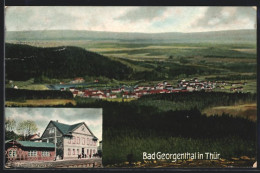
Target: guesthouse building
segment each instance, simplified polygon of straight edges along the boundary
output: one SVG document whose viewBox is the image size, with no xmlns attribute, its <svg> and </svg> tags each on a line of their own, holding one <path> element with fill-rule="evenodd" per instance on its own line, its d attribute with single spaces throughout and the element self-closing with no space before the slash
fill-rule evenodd
<svg viewBox="0 0 260 173">
<path fill-rule="evenodd" d="M 46 128 L 41 137 L 42 141 L 42 142 L 51 143 L 55 145 L 55 141 L 56 141 L 56 145 L 55 150 L 56 150 L 57 158 L 64 159 L 72 159 L 85 158 L 89 158 L 93 157 L 93 155 L 97 153 L 97 149 L 98 145 L 97 144 L 98 138 L 96 137 L 85 123 L 86 122 L 81 122 L 76 124 L 72 124 L 72 125 L 61 123 L 57 121 L 50 121 Z"/>
</svg>

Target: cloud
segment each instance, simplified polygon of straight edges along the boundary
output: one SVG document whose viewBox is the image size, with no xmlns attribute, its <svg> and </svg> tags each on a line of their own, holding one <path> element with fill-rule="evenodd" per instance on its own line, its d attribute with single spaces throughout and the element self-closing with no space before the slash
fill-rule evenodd
<svg viewBox="0 0 260 173">
<path fill-rule="evenodd" d="M 210 29 L 217 28 L 231 28 L 231 29 L 235 28 L 239 29 L 239 27 L 241 27 L 240 29 L 249 28 L 253 28 L 254 25 L 256 21 L 256 11 L 254 8 L 250 7 L 208 7 L 208 8 L 202 16 L 193 22 L 191 26 L 194 27 L 198 27 Z"/>
<path fill-rule="evenodd" d="M 252 29 L 255 27 L 256 19 L 256 11 L 255 7 L 196 7 L 180 7 L 161 6 L 155 7 L 151 6 L 147 7 L 136 7 L 132 6 L 124 7 L 119 6 L 113 7 L 108 6 L 102 7 L 97 7 L 83 6 L 79 7 L 57 6 L 46 6 L 42 7 L 36 6 L 25 7 L 21 6 L 13 6 L 7 8 L 5 12 L 5 25 L 7 31 L 53 30 L 85 30 L 100 31 L 123 32 L 142 32 L 146 33 L 179 32 L 188 32 L 209 31 L 220 30 L 243 29 Z"/>
<path fill-rule="evenodd" d="M 159 18 L 161 15 L 162 17 L 164 13 L 167 9 L 167 7 L 136 7 L 138 8 L 128 11 L 124 14 L 123 15 L 116 18 L 114 19 L 118 20 L 134 22 L 136 22 L 144 20 L 149 21 Z"/>
</svg>

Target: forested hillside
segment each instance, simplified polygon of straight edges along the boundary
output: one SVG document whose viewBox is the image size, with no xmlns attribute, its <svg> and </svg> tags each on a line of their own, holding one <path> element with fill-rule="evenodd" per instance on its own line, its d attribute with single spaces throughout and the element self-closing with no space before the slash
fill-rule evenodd
<svg viewBox="0 0 260 173">
<path fill-rule="evenodd" d="M 132 73 L 132 69 L 121 63 L 117 61 L 114 61 L 104 56 L 100 55 L 96 53 L 87 51 L 81 48 L 73 47 L 65 47 L 45 48 L 41 48 L 24 45 L 12 44 L 6 44 L 6 54 L 5 58 L 6 68 L 6 79 L 17 80 L 27 80 L 31 78 L 35 78 L 43 76 L 50 78 L 72 78 L 80 76 L 84 77 L 85 75 L 94 76 L 104 76 L 110 78 L 119 79 L 125 79 Z"/>
</svg>

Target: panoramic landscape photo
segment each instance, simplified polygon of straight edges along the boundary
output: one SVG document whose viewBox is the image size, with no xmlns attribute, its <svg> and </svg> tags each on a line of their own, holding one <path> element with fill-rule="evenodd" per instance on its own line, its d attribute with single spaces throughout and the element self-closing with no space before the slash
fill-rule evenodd
<svg viewBox="0 0 260 173">
<path fill-rule="evenodd" d="M 256 7 L 170 7 L 166 6 L 156 7 L 82 7 L 5 7 L 5 107 L 58 107 L 81 108 L 103 108 L 103 118 L 102 157 L 103 166 L 108 168 L 125 167 L 151 167 L 155 168 L 170 167 L 252 167 L 256 162 L 257 79 L 257 56 Z"/>
</svg>

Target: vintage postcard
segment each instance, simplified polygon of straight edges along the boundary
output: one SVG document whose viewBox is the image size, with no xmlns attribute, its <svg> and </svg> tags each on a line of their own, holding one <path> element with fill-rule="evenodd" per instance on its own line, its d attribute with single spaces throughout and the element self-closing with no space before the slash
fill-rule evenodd
<svg viewBox="0 0 260 173">
<path fill-rule="evenodd" d="M 257 161 L 257 50 L 256 6 L 250 6 L 50 6 L 7 6 L 5 10 L 5 76 L 6 136 L 5 147 L 7 167 L 38 167 L 40 161 L 49 168 L 66 168 L 80 165 L 86 167 L 100 167 L 109 168 L 233 168 L 241 167 L 246 168 L 256 167 Z M 17 125 L 31 120 L 38 129 L 29 132 Z M 69 164 L 57 164 L 66 162 L 66 160 L 74 160 Z M 34 165 L 29 163 L 32 159 L 38 162 Z M 96 113 L 88 111 L 99 107 Z M 94 121 L 103 122 L 102 131 L 101 125 Z M 99 150 L 103 154 L 100 159 Z M 84 135 L 90 136 L 83 139 Z M 57 139 L 55 143 L 54 134 Z M 97 149 L 101 146 L 102 150 Z"/>
</svg>

